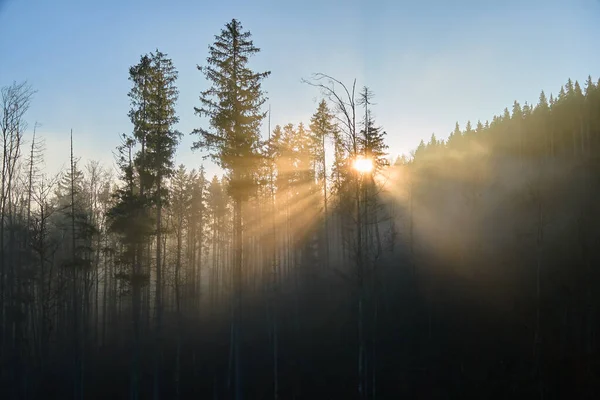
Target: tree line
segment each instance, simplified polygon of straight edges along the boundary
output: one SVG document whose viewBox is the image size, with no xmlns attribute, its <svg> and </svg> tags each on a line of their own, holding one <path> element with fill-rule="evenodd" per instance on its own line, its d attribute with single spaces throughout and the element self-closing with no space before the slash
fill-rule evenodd
<svg viewBox="0 0 600 400">
<path fill-rule="evenodd" d="M 595 266 L 598 262 L 598 208 L 595 201 L 598 191 L 598 146 L 600 135 L 600 83 L 588 78 L 583 87 L 570 79 L 549 97 L 542 90 L 537 104 L 515 102 L 490 121 L 467 122 L 463 130 L 458 123 L 445 141 L 433 134 L 427 143 L 424 139 L 410 157 L 399 157 L 395 163 L 399 185 L 392 191 L 405 207 L 395 213 L 404 224 L 402 233 L 408 257 L 416 267 L 415 279 L 426 294 L 412 294 L 421 303 L 420 314 L 410 321 L 421 321 L 430 345 L 452 348 L 452 354 L 441 359 L 454 359 L 447 368 L 445 385 L 460 396 L 486 389 L 496 398 L 524 394 L 541 398 L 547 396 L 590 398 L 597 396 L 598 348 L 596 337 L 599 326 L 595 311 L 600 302 L 593 288 L 598 278 Z M 456 334 L 435 334 L 436 323 Z M 427 359 L 429 350 L 423 350 L 416 358 Z"/>
</svg>

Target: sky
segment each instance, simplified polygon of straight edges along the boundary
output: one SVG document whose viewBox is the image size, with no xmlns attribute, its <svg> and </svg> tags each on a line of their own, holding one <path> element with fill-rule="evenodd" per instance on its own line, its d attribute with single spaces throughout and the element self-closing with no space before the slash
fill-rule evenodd
<svg viewBox="0 0 600 400">
<path fill-rule="evenodd" d="M 467 121 L 487 120 L 515 101 L 536 103 L 541 90 L 555 94 L 569 77 L 583 83 L 589 74 L 596 81 L 600 72 L 600 0 L 412 0 L 343 0 L 263 1 L 109 0 L 0 0 L 0 87 L 27 80 L 37 92 L 27 115 L 29 139 L 35 121 L 41 125 L 36 132 L 46 140 L 46 167 L 51 172 L 69 163 L 69 131 L 73 130 L 75 153 L 84 161 L 93 159 L 113 168 L 113 151 L 119 143 L 119 134 L 130 132 L 128 70 L 145 54 L 158 49 L 170 57 L 179 72 L 178 129 L 184 134 L 175 160 L 191 169 L 204 164 L 210 174 L 220 171 L 190 148 L 194 138 L 189 133 L 207 122 L 194 114 L 193 107 L 199 105 L 198 94 L 209 85 L 195 66 L 205 64 L 209 45 L 227 22 L 236 17 L 262 51 L 250 60 L 251 69 L 272 72 L 264 84 L 272 111 L 271 125 L 308 122 L 322 94 L 300 81 L 316 72 L 326 73 L 350 85 L 356 77 L 358 87 L 367 86 L 375 93 L 373 115 L 387 133 L 391 155 L 408 154 L 423 139 L 428 140 L 432 133 L 445 139 L 458 121 L 463 128 Z"/>
</svg>

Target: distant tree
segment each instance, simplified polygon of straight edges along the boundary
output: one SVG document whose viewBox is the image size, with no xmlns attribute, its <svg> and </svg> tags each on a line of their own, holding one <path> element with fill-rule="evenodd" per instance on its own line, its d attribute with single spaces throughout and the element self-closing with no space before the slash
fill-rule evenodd
<svg viewBox="0 0 600 400">
<path fill-rule="evenodd" d="M 207 184 L 204 167 L 202 165 L 198 171 L 192 170 L 187 177 L 187 188 L 190 198 L 190 205 L 188 209 L 187 221 L 189 260 L 188 267 L 191 281 L 190 294 L 193 298 L 200 296 L 202 271 L 204 267 L 204 258 L 208 250 L 206 237 L 207 225 L 207 212 L 206 208 Z M 194 305 L 198 306 L 198 300 Z"/>
<path fill-rule="evenodd" d="M 476 126 L 475 132 L 479 135 L 481 135 L 483 133 L 484 129 L 488 129 L 480 122 L 482 121 L 478 120 Z M 487 124 L 487 121 L 486 122 Z"/>
<path fill-rule="evenodd" d="M 538 156 L 546 156 L 551 154 L 553 143 L 552 129 L 548 133 L 548 122 L 550 110 L 549 103 L 543 90 L 539 96 L 538 104 L 533 111 L 532 115 L 534 120 L 534 126 L 530 141 L 533 153 Z"/>
<path fill-rule="evenodd" d="M 432 148 L 430 149 L 435 149 L 439 144 L 439 143 L 435 134 L 436 133 L 432 133 L 431 138 L 430 136 L 430 140 L 428 143 L 428 147 Z"/>
<path fill-rule="evenodd" d="M 316 182 L 316 163 L 318 159 L 315 153 L 315 144 L 313 134 L 305 128 L 304 123 L 299 123 L 296 129 L 291 131 L 291 143 L 292 164 L 291 179 L 288 183 L 292 191 L 290 201 L 290 205 L 294 207 L 291 216 L 294 223 L 294 235 L 298 237 L 293 244 L 301 248 L 301 261 L 304 266 L 299 272 L 314 272 L 313 268 L 317 261 L 313 249 L 317 244 L 313 241 L 314 233 L 317 227 L 314 221 L 319 216 L 319 191 Z M 298 208 L 298 204 L 302 204 L 303 208 Z"/>
<path fill-rule="evenodd" d="M 509 154 L 515 154 L 522 162 L 523 154 L 523 111 L 521 106 L 519 102 L 515 100 L 513 104 L 510 128 L 509 132 L 510 132 L 508 147 Z"/>
<path fill-rule="evenodd" d="M 172 210 L 174 217 L 175 234 L 177 243 L 176 248 L 175 278 L 176 308 L 177 312 L 181 313 L 181 276 L 182 260 L 183 238 L 184 230 L 186 227 L 186 217 L 192 204 L 191 193 L 188 188 L 188 174 L 184 165 L 182 163 L 175 173 L 171 182 L 171 200 Z"/>
<path fill-rule="evenodd" d="M 588 122 L 585 127 L 585 140 L 588 151 L 588 157 L 593 153 L 594 149 L 598 148 L 598 144 L 594 142 L 593 133 L 600 131 L 600 119 L 595 111 L 596 104 L 599 104 L 600 90 L 598 86 L 593 83 L 591 76 L 589 76 L 586 82 L 584 91 L 585 95 L 584 120 Z"/>
<path fill-rule="evenodd" d="M 573 126 L 572 128 L 574 144 L 574 151 L 575 157 L 578 152 L 581 157 L 585 156 L 586 152 L 586 146 L 584 122 L 584 109 L 585 97 L 578 81 L 575 81 L 572 97 L 572 106 L 571 117 L 573 120 Z"/>
<path fill-rule="evenodd" d="M 471 121 L 469 120 L 466 125 L 465 128 L 464 137 L 465 135 L 468 139 L 469 138 L 475 133 L 472 128 Z"/>
<path fill-rule="evenodd" d="M 207 223 L 210 229 L 210 254 L 211 260 L 209 274 L 211 301 L 212 309 L 219 299 L 225 281 L 224 270 L 227 258 L 226 253 L 229 229 L 228 218 L 229 211 L 228 209 L 229 201 L 224 183 L 215 175 L 208 184 L 206 191 Z"/>
<path fill-rule="evenodd" d="M 458 122 L 456 122 L 455 126 L 454 131 L 452 131 L 448 138 L 447 143 L 448 147 L 451 148 L 458 149 L 462 144 L 462 133 Z"/>
<path fill-rule="evenodd" d="M 311 118 L 310 129 L 314 136 L 317 145 L 315 147 L 316 153 L 316 157 L 318 161 L 318 173 L 322 188 L 323 198 L 323 213 L 324 229 L 323 246 L 325 250 L 325 265 L 329 265 L 329 244 L 328 208 L 327 170 L 326 155 L 326 139 L 332 136 L 335 128 L 334 123 L 334 116 L 330 111 L 325 100 L 321 100 L 317 109 Z"/>
<path fill-rule="evenodd" d="M 387 152 L 388 146 L 384 140 L 387 133 L 380 127 L 376 126 L 370 112 L 368 114 L 367 125 L 366 129 L 361 129 L 361 137 L 359 141 L 361 150 L 367 158 L 372 159 L 375 171 L 378 172 L 384 167 L 388 165 Z M 435 140 L 435 135 L 432 135 L 432 141 Z M 437 146 L 437 141 L 435 141 L 435 142 Z"/>
<path fill-rule="evenodd" d="M 171 208 L 176 239 L 176 254 L 174 284 L 175 294 L 175 307 L 177 316 L 176 365 L 175 371 L 176 393 L 178 399 L 180 394 L 181 356 L 182 339 L 181 334 L 183 327 L 182 305 L 183 299 L 181 275 L 182 275 L 182 258 L 183 238 L 184 230 L 187 224 L 189 232 L 190 221 L 186 219 L 192 204 L 192 193 L 190 187 L 189 177 L 185 167 L 182 163 L 175 173 L 171 182 Z M 194 266 L 188 264 L 188 268 L 193 268 Z M 190 283 L 194 285 L 195 281 Z M 194 275 L 191 279 L 195 279 Z"/>
<path fill-rule="evenodd" d="M 123 182 L 123 186 L 117 189 L 113 194 L 115 203 L 108 211 L 107 215 L 109 231 L 117 234 L 124 248 L 119 261 L 123 268 L 123 272 L 119 275 L 130 285 L 132 294 L 131 298 L 133 315 L 133 356 L 131 369 L 130 397 L 134 399 L 139 397 L 140 368 L 141 290 L 142 286 L 148 282 L 149 274 L 142 271 L 140 248 L 148 239 L 152 232 L 152 226 L 153 222 L 149 215 L 147 199 L 141 194 L 134 168 L 134 148 L 135 142 L 133 138 L 123 135 L 122 143 L 117 149 L 116 161 L 120 171 L 120 177 Z"/>
</svg>

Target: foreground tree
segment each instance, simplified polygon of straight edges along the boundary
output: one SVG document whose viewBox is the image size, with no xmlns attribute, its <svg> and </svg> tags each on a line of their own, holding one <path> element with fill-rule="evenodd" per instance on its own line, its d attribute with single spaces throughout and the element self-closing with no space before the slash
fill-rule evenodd
<svg viewBox="0 0 600 400">
<path fill-rule="evenodd" d="M 130 119 L 134 126 L 132 135 L 123 137 L 123 143 L 119 148 L 119 157 L 118 162 L 125 185 L 116 195 L 117 203 L 112 211 L 112 222 L 113 230 L 121 235 L 126 245 L 124 262 L 131 267 L 125 276 L 132 286 L 134 321 L 134 354 L 131 397 L 137 399 L 138 393 L 137 382 L 139 378 L 138 366 L 139 348 L 139 331 L 141 285 L 150 274 L 142 274 L 142 249 L 144 245 L 148 246 L 149 233 L 146 229 L 150 218 L 143 210 L 151 207 L 155 208 L 156 262 L 155 321 L 155 336 L 157 348 L 155 354 L 154 396 L 158 398 L 160 391 L 160 381 L 159 377 L 162 336 L 163 292 L 164 288 L 162 263 L 163 257 L 163 208 L 167 203 L 167 190 L 165 181 L 173 175 L 174 169 L 173 157 L 181 134 L 173 126 L 179 121 L 175 111 L 175 104 L 178 98 L 178 91 L 175 84 L 178 74 L 171 60 L 163 52 L 157 51 L 143 56 L 138 64 L 130 68 L 130 80 L 134 83 L 129 95 L 131 102 Z M 134 146 L 139 143 L 140 149 L 134 154 Z M 137 222 L 128 226 L 128 220 Z"/>
<path fill-rule="evenodd" d="M 242 204 L 248 197 L 252 187 L 259 158 L 260 138 L 259 128 L 267 113 L 262 111 L 262 107 L 266 100 L 261 83 L 271 72 L 256 73 L 248 67 L 249 57 L 261 51 L 253 44 L 250 31 L 244 31 L 239 21 L 232 19 L 217 37 L 215 43 L 209 47 L 209 56 L 205 67 L 197 66 L 211 84 L 210 88 L 200 94 L 201 107 L 195 107 L 196 114 L 209 118 L 210 128 L 194 129 L 193 134 L 199 135 L 199 140 L 193 144 L 193 149 L 208 149 L 212 157 L 218 165 L 227 171 L 229 183 L 228 189 L 234 204 L 234 234 L 233 241 L 234 255 L 233 266 L 234 304 L 233 339 L 235 398 L 241 398 L 240 331 L 242 260 L 242 220 Z"/>
<path fill-rule="evenodd" d="M 175 111 L 175 105 L 177 101 L 179 92 L 175 84 L 178 74 L 171 60 L 163 53 L 158 50 L 154 53 L 150 53 L 151 67 L 147 77 L 150 82 L 150 91 L 146 108 L 148 119 L 146 142 L 146 147 L 142 163 L 145 172 L 148 176 L 148 196 L 151 203 L 156 209 L 156 293 L 155 297 L 156 319 L 156 336 L 157 342 L 155 374 L 155 399 L 160 391 L 159 367 L 161 354 L 162 338 L 163 300 L 163 290 L 162 245 L 162 210 L 167 200 L 167 192 L 164 181 L 173 175 L 174 169 L 173 159 L 178 142 L 181 135 L 173 126 L 179 121 Z"/>
</svg>

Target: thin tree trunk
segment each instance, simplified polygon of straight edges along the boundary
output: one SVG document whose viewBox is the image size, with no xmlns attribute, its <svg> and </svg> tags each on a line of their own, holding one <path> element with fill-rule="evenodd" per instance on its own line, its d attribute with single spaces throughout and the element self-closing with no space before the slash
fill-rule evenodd
<svg viewBox="0 0 600 400">
<path fill-rule="evenodd" d="M 180 215 L 179 218 L 177 230 L 177 256 L 175 276 L 176 309 L 178 321 L 177 337 L 176 360 L 175 382 L 176 384 L 176 398 L 180 399 L 180 363 L 182 324 L 181 306 L 180 285 L 181 254 L 182 244 L 182 235 L 183 215 Z"/>
<path fill-rule="evenodd" d="M 327 181 L 326 158 L 325 139 L 325 135 L 323 135 L 322 140 L 322 164 L 323 172 L 322 176 L 323 184 L 324 215 L 324 223 L 325 241 L 324 245 L 325 249 L 325 263 L 326 267 L 329 267 L 330 259 L 329 254 L 330 250 L 329 237 L 329 219 L 327 189 Z"/>
<path fill-rule="evenodd" d="M 162 301 L 163 291 L 161 259 L 162 255 L 162 206 L 160 200 L 157 203 L 157 219 L 156 226 L 157 228 L 156 259 L 156 322 L 155 326 L 156 334 L 155 365 L 154 388 L 154 399 L 157 400 L 160 398 L 160 363 L 162 347 Z M 157 192 L 160 197 L 161 183 L 159 177 L 157 187 Z"/>
<path fill-rule="evenodd" d="M 537 229 L 536 252 L 536 314 L 534 340 L 533 348 L 535 371 L 538 382 L 540 399 L 543 399 L 543 386 L 541 353 L 542 349 L 541 334 L 541 274 L 543 251 L 543 226 L 544 222 L 543 207 L 541 196 L 539 192 L 537 202 L 538 214 Z"/>
<path fill-rule="evenodd" d="M 71 237 L 72 241 L 71 245 L 72 267 L 71 265 L 73 279 L 72 280 L 72 304 L 73 322 L 74 344 L 73 348 L 74 354 L 74 399 L 82 398 L 82 376 L 81 349 L 82 343 L 80 343 L 80 325 L 79 314 L 80 310 L 78 289 L 79 281 L 79 268 L 76 247 L 75 214 L 75 168 L 73 152 L 73 139 L 71 130 L 70 140 L 71 142 L 70 148 L 71 154 L 70 159 L 71 183 L 71 202 L 70 206 L 71 216 Z"/>
<path fill-rule="evenodd" d="M 363 249 L 362 214 L 360 186 L 359 178 L 357 176 L 356 181 L 355 203 L 356 205 L 356 256 L 358 292 L 358 338 L 359 342 L 358 357 L 358 378 L 359 376 L 358 389 L 359 395 L 361 399 L 365 398 L 367 393 L 365 388 L 366 380 L 365 381 L 366 354 L 364 332 L 364 278 Z"/>
<path fill-rule="evenodd" d="M 239 197 L 234 200 L 234 242 L 233 246 L 234 250 L 233 271 L 234 300 L 233 317 L 233 348 L 234 352 L 233 356 L 234 382 L 234 387 L 235 399 L 242 399 L 242 391 L 241 345 L 241 307 L 242 285 L 242 248 L 243 244 L 242 225 L 242 202 Z"/>
<path fill-rule="evenodd" d="M 0 290 L 4 295 L 0 296 L 0 325 L 2 326 L 0 348 L 0 353 L 4 359 L 6 352 L 6 346 L 9 332 L 8 325 L 9 321 L 6 311 L 5 298 L 9 298 L 9 288 L 6 284 L 6 262 L 5 239 L 5 227 L 7 180 L 8 150 L 8 143 L 9 139 L 8 132 L 9 127 L 4 127 L 2 132 L 3 148 L 3 155 L 0 200 Z M 4 378 L 6 371 L 4 366 L 9 364 L 6 359 L 1 361 L 0 377 Z M 7 119 L 9 115 L 3 115 L 3 118 Z"/>
</svg>

